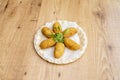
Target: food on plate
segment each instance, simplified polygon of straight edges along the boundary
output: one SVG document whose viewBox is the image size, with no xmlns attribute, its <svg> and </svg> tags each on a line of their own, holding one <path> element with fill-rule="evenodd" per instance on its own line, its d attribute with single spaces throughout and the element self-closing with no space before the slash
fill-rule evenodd
<svg viewBox="0 0 120 80">
<path fill-rule="evenodd" d="M 50 38 L 53 33 L 54 35 L 54 32 L 47 27 L 43 27 L 42 29 L 42 33 L 48 38 Z"/>
<path fill-rule="evenodd" d="M 71 27 L 66 29 L 63 31 L 63 36 L 67 38 L 67 37 L 71 37 L 72 36 L 76 33 L 77 33 L 77 32 L 76 28 Z"/>
<path fill-rule="evenodd" d="M 72 50 L 76 50 L 80 49 L 80 45 L 78 44 L 74 41 L 68 38 L 64 38 L 64 43 L 66 47 Z"/>
<path fill-rule="evenodd" d="M 53 25 L 53 30 L 55 33 L 59 33 L 62 32 L 62 28 L 59 22 L 55 22 Z"/>
<path fill-rule="evenodd" d="M 49 39 L 44 40 L 39 44 L 41 45 L 39 45 L 41 49 L 49 48 L 50 47 L 54 46 L 56 42 L 55 42 L 53 38 L 49 38 Z"/>
<path fill-rule="evenodd" d="M 73 36 L 76 32 L 77 34 L 77 32 L 76 28 L 71 27 L 66 29 L 62 32 L 62 27 L 59 22 L 55 22 L 53 25 L 53 31 L 51 30 L 47 27 L 43 27 L 41 31 L 48 39 L 45 40 L 40 43 L 39 47 L 42 49 L 48 48 L 54 46 L 55 44 L 54 53 L 54 57 L 58 59 L 58 58 L 62 57 L 62 56 L 64 53 L 65 46 L 70 49 L 73 50 L 78 50 L 80 47 L 81 46 L 74 41 L 68 38 L 69 37 Z"/>
<path fill-rule="evenodd" d="M 57 44 L 56 42 L 54 53 L 54 57 L 56 58 L 60 58 L 64 53 L 64 51 L 65 47 L 63 43 L 59 42 Z"/>
</svg>

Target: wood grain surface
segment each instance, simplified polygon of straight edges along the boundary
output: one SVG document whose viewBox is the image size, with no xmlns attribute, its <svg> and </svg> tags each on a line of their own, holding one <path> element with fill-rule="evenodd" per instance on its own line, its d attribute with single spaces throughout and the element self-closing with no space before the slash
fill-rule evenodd
<svg viewBox="0 0 120 80">
<path fill-rule="evenodd" d="M 120 25 L 120 0 L 0 0 L 0 80 L 120 80 Z M 37 54 L 34 48 L 33 44 L 33 40 L 35 33 L 39 28 L 39 27 L 47 22 L 55 20 L 60 20 L 58 19 L 63 20 L 76 21 L 84 30 L 86 32 L 88 39 L 88 46 L 84 56 L 75 62 L 70 64 L 64 65 L 57 65 L 49 63 L 40 58 Z"/>
</svg>

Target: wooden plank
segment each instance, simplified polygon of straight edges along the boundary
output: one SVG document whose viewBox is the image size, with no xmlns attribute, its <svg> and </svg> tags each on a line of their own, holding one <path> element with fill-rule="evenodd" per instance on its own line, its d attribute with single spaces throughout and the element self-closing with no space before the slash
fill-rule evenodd
<svg viewBox="0 0 120 80">
<path fill-rule="evenodd" d="M 119 52 L 120 46 L 120 26 L 119 28 L 120 22 L 120 0 L 0 0 L 0 80 L 74 80 L 119 80 L 120 78 L 120 56 Z M 55 20 L 68 20 L 77 22 L 84 30 L 86 32 L 88 39 L 88 46 L 84 56 L 75 62 L 70 64 L 64 65 L 55 65 L 47 62 L 40 58 L 36 53 L 33 46 L 33 41 L 34 35 L 37 30 L 42 25 L 46 22 L 52 21 Z"/>
</svg>

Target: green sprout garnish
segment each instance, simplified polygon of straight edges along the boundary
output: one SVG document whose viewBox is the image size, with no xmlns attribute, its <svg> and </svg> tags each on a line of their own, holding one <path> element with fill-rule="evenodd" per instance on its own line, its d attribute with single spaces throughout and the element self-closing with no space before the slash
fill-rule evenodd
<svg viewBox="0 0 120 80">
<path fill-rule="evenodd" d="M 60 31 L 62 29 L 61 26 L 56 26 L 58 27 L 53 27 L 58 31 Z"/>
<path fill-rule="evenodd" d="M 55 33 L 57 34 L 52 34 L 51 37 L 57 42 L 64 42 L 64 38 L 62 34 L 63 33 Z"/>
<path fill-rule="evenodd" d="M 63 33 L 63 34 L 67 34 L 69 31 L 69 29 L 66 29 Z"/>
<path fill-rule="evenodd" d="M 58 29 L 61 30 L 61 26 L 58 26 Z"/>
</svg>

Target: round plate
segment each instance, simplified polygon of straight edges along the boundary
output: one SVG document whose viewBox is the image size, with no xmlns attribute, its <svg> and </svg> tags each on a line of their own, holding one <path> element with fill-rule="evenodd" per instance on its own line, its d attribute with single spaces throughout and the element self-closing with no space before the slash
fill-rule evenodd
<svg viewBox="0 0 120 80">
<path fill-rule="evenodd" d="M 62 28 L 62 32 L 63 31 L 67 28 L 71 27 L 75 27 L 76 28 L 78 32 L 74 35 L 72 37 L 68 37 L 73 40 L 77 43 L 80 44 L 81 48 L 78 50 L 74 51 L 69 49 L 65 47 L 65 49 L 64 53 L 62 57 L 58 59 L 54 58 L 54 47 L 52 47 L 45 49 L 41 49 L 39 46 L 39 45 L 41 42 L 42 41 L 46 39 L 48 39 L 42 34 L 41 29 L 46 26 L 52 30 L 52 27 L 53 25 L 56 21 L 49 22 L 42 26 L 40 28 L 35 35 L 34 40 L 34 45 L 35 49 L 37 52 L 43 59 L 48 61 L 49 62 L 57 64 L 65 64 L 70 63 L 80 58 L 84 53 L 87 46 L 87 38 L 85 33 L 82 28 L 78 25 L 77 24 L 76 22 L 72 22 L 68 21 L 59 20 L 57 21 L 61 24 Z"/>
</svg>

